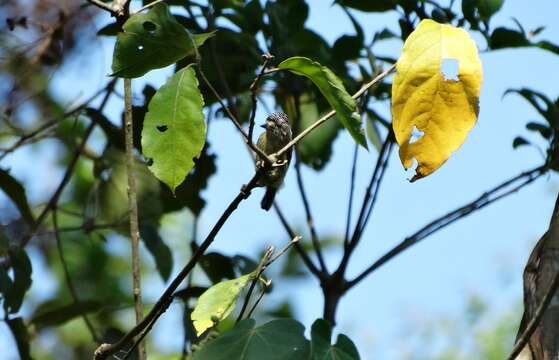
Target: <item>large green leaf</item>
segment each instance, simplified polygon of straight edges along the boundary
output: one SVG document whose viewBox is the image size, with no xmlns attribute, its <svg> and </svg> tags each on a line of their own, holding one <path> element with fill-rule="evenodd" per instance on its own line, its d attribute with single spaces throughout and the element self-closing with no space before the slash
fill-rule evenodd
<svg viewBox="0 0 559 360">
<path fill-rule="evenodd" d="M 355 101 L 347 92 L 341 80 L 330 70 L 324 66 L 307 58 L 301 57 L 292 57 L 281 62 L 278 66 L 281 69 L 288 70 L 298 75 L 307 77 L 316 85 L 332 107 L 336 110 L 338 118 L 354 139 L 361 145 L 367 149 L 367 144 L 361 125 L 361 120 L 359 116 L 356 112 L 356 105 Z"/>
<path fill-rule="evenodd" d="M 332 333 L 331 328 L 328 322 L 319 318 L 313 324 L 311 330 L 311 360 L 359 360 L 360 358 L 359 354 L 354 344 L 348 337 L 343 334 L 338 335 L 335 345 L 331 345 L 331 339 Z"/>
<path fill-rule="evenodd" d="M 249 273 L 238 278 L 218 283 L 207 290 L 199 297 L 195 308 L 191 316 L 198 335 L 202 334 L 203 332 L 212 327 L 218 322 L 226 318 L 232 311 L 241 292 L 250 280 L 254 279 L 255 273 Z"/>
<path fill-rule="evenodd" d="M 309 345 L 304 336 L 304 327 L 296 321 L 291 319 L 280 319 L 269 322 L 259 327 L 255 327 L 255 321 L 251 319 L 245 319 L 237 324 L 233 329 L 210 341 L 193 354 L 193 360 L 293 360 L 309 359 Z"/>
<path fill-rule="evenodd" d="M 84 314 L 100 310 L 103 305 L 101 302 L 95 301 L 85 301 L 73 302 L 69 304 L 62 305 L 57 301 L 50 301 L 39 306 L 33 315 L 31 321 L 32 324 L 39 330 L 46 327 L 58 325 L 73 319 Z"/>
<path fill-rule="evenodd" d="M 299 142 L 298 147 L 298 151 L 302 162 L 310 166 L 316 170 L 322 169 L 327 163 L 331 156 L 333 143 L 341 127 L 338 121 L 328 121 L 310 133 Z M 309 97 L 303 96 L 300 102 L 300 120 L 299 129 L 302 131 L 314 123 L 320 116 L 317 105 Z"/>
<path fill-rule="evenodd" d="M 140 229 L 141 237 L 148 250 L 154 258 L 157 270 L 164 281 L 168 280 L 171 274 L 173 267 L 173 258 L 171 250 L 159 235 L 157 227 L 156 225 L 147 223 L 149 224 L 142 225 Z"/>
<path fill-rule="evenodd" d="M 142 132 L 142 147 L 145 157 L 152 160 L 150 168 L 153 174 L 170 188 L 174 192 L 194 166 L 194 159 L 199 156 L 205 143 L 206 127 L 203 111 L 204 102 L 198 87 L 198 82 L 192 65 L 182 69 L 172 76 L 156 93 L 149 104 Z"/>
<path fill-rule="evenodd" d="M 35 221 L 33 215 L 26 198 L 25 190 L 22 185 L 5 170 L 0 169 L 0 189 L 11 199 L 18 209 L 22 217 L 27 223 L 31 227 Z"/>
<path fill-rule="evenodd" d="M 114 76 L 129 78 L 139 77 L 151 70 L 168 66 L 189 55 L 194 53 L 194 43 L 197 48 L 204 43 L 213 33 L 194 35 L 190 36 L 187 31 L 175 18 L 169 11 L 168 6 L 164 3 L 158 3 L 147 12 L 134 15 L 127 20 L 123 27 L 123 32 L 118 33 L 113 56 L 112 71 Z"/>
</svg>

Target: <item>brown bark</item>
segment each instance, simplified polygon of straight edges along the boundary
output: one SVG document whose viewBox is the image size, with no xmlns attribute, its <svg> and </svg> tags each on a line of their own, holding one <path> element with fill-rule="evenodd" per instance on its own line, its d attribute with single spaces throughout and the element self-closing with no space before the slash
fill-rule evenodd
<svg viewBox="0 0 559 360">
<path fill-rule="evenodd" d="M 531 320 L 536 316 L 537 310 L 552 285 L 559 270 L 559 196 L 558 196 L 548 230 L 537 243 L 530 256 L 524 271 L 524 313 L 517 336 L 517 341 L 523 336 Z M 518 360 L 544 360 L 559 359 L 559 292 L 555 291 L 547 307 L 544 311 L 539 324 L 531 336 L 527 344 L 516 358 Z"/>
</svg>

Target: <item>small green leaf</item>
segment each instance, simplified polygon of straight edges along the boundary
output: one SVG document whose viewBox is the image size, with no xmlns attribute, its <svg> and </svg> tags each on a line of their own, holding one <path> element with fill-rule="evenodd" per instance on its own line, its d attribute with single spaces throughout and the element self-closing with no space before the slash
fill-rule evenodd
<svg viewBox="0 0 559 360">
<path fill-rule="evenodd" d="M 146 247 L 153 257 L 155 261 L 157 269 L 163 281 L 167 281 L 170 277 L 173 266 L 173 258 L 171 250 L 159 235 L 157 227 L 151 223 L 141 226 L 140 233 L 141 237 Z"/>
<path fill-rule="evenodd" d="M 361 125 L 361 120 L 359 116 L 356 112 L 356 105 L 355 101 L 347 92 L 342 82 L 332 71 L 316 62 L 304 57 L 293 57 L 283 61 L 277 66 L 281 69 L 288 70 L 298 75 L 307 77 L 316 85 L 332 107 L 336 110 L 339 120 L 349 132 L 356 142 L 367 148 L 366 140 Z"/>
<path fill-rule="evenodd" d="M 145 157 L 154 161 L 149 168 L 153 174 L 170 188 L 172 192 L 183 182 L 186 176 L 194 166 L 194 159 L 199 156 L 205 143 L 206 129 L 203 111 L 204 102 L 198 87 L 198 82 L 192 65 L 182 69 L 172 76 L 156 93 L 149 104 L 142 132 L 142 148 Z"/>
<path fill-rule="evenodd" d="M 331 337 L 332 333 L 331 328 L 328 322 L 319 318 L 313 324 L 311 330 L 311 360 L 359 360 L 360 357 L 356 347 L 348 337 L 342 334 L 338 336 L 335 344 L 331 346 Z"/>
<path fill-rule="evenodd" d="M 477 5 L 480 16 L 485 20 L 487 20 L 500 10 L 504 2 L 504 0 L 477 0 Z"/>
<path fill-rule="evenodd" d="M 13 278 L 8 281 L 6 274 L 0 274 L 0 289 L 3 293 L 4 308 L 10 313 L 17 313 L 21 307 L 24 297 L 32 282 L 31 276 L 32 270 L 31 263 L 27 254 L 22 248 L 11 246 L 8 251 L 11 267 L 13 270 Z"/>
<path fill-rule="evenodd" d="M 251 273 L 235 279 L 221 282 L 211 287 L 200 296 L 191 317 L 198 336 L 208 329 L 212 327 L 218 322 L 226 318 L 232 311 L 241 292 L 250 280 L 254 278 L 255 274 Z"/>
<path fill-rule="evenodd" d="M 187 31 L 175 18 L 169 11 L 168 6 L 164 3 L 158 3 L 150 9 L 148 13 L 140 13 L 129 18 L 123 26 L 123 32 L 118 33 L 113 55 L 112 76 L 131 78 L 139 77 L 151 70 L 168 66 L 185 57 L 194 53 L 193 41 L 198 48 L 205 40 L 214 35 L 211 33 L 195 35 L 190 36 Z"/>
<path fill-rule="evenodd" d="M 193 360 L 298 360 L 309 358 L 309 346 L 308 341 L 304 336 L 304 326 L 292 319 L 280 319 L 271 321 L 256 328 L 254 319 L 245 319 L 239 323 L 231 330 L 210 341 L 193 354 Z"/>
<path fill-rule="evenodd" d="M 525 145 L 529 145 L 530 143 L 522 137 L 518 136 L 513 141 L 513 149 L 515 149 L 521 146 Z"/>
<path fill-rule="evenodd" d="M 25 190 L 21 184 L 6 171 L 0 168 L 0 189 L 11 199 L 18 209 L 20 213 L 23 218 L 27 223 L 27 225 L 31 226 L 34 224 L 35 220 L 26 198 Z"/>
<path fill-rule="evenodd" d="M 56 301 L 50 301 L 39 306 L 32 317 L 31 322 L 39 330 L 46 327 L 57 326 L 84 314 L 97 311 L 102 308 L 103 304 L 97 301 L 84 301 L 74 302 L 65 305 L 61 305 Z"/>
<path fill-rule="evenodd" d="M 506 28 L 500 27 L 495 29 L 492 33 L 490 37 L 489 44 L 492 49 L 499 49 L 513 47 L 526 47 L 532 45 L 525 35 L 518 31 Z"/>
</svg>

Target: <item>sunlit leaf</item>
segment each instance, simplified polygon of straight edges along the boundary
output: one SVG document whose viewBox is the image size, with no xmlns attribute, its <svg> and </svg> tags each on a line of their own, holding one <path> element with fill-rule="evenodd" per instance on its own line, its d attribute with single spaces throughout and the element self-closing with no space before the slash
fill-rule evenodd
<svg viewBox="0 0 559 360">
<path fill-rule="evenodd" d="M 278 66 L 278 68 L 290 71 L 298 75 L 307 77 L 316 85 L 332 107 L 337 111 L 337 117 L 354 139 L 357 142 L 364 147 L 367 148 L 366 140 L 361 125 L 361 120 L 359 116 L 356 112 L 356 105 L 355 101 L 347 92 L 342 82 L 332 71 L 316 62 L 304 57 L 292 57 L 281 62 Z"/>
<path fill-rule="evenodd" d="M 280 319 L 271 321 L 259 327 L 255 327 L 255 321 L 251 319 L 245 319 L 237 324 L 232 330 L 224 333 L 206 344 L 193 354 L 193 360 L 288 360 L 309 359 L 309 345 L 304 336 L 304 327 L 296 321 L 291 319 Z"/>
<path fill-rule="evenodd" d="M 195 49 L 193 43 L 199 48 L 213 33 L 202 34 L 189 36 L 186 29 L 179 23 L 169 11 L 168 6 L 164 3 L 157 3 L 146 13 L 141 13 L 134 15 L 127 20 L 123 27 L 123 32 L 118 33 L 113 55 L 112 76 L 131 78 L 139 77 L 151 70 L 168 66 L 185 57 L 194 53 Z"/>
<path fill-rule="evenodd" d="M 256 274 L 251 273 L 238 278 L 218 283 L 207 290 L 199 297 L 195 308 L 191 316 L 198 336 L 211 327 L 212 327 L 218 322 L 224 319 L 231 313 L 235 306 L 240 293 L 248 283 Z"/>
<path fill-rule="evenodd" d="M 437 170 L 464 141 L 468 133 L 475 124 L 479 109 L 478 103 L 482 78 L 482 69 L 476 46 L 466 31 L 447 25 L 442 25 L 430 20 L 423 20 L 406 41 L 400 58 L 397 63 L 397 73 L 394 78 L 392 90 L 392 104 L 393 126 L 397 141 L 400 146 L 400 156 L 403 166 L 407 169 L 412 167 L 414 158 L 418 164 L 413 181 L 426 176 Z M 442 67 L 445 61 L 457 65 L 457 79 L 445 78 Z M 410 141 L 414 127 L 424 135 L 415 142 Z"/>
<path fill-rule="evenodd" d="M 327 321 L 318 318 L 313 324 L 311 330 L 311 360 L 359 360 L 360 358 L 358 351 L 354 344 L 346 335 L 342 334 L 338 335 L 335 345 L 331 345 L 331 340 L 332 332 L 331 327 Z"/>
<path fill-rule="evenodd" d="M 156 93 L 149 104 L 142 132 L 142 147 L 145 158 L 151 159 L 152 163 L 149 168 L 153 174 L 173 191 L 183 182 L 186 176 L 194 166 L 194 159 L 199 156 L 205 143 L 206 127 L 203 111 L 204 102 L 198 87 L 198 82 L 192 65 L 182 69 L 172 76 Z"/>
</svg>

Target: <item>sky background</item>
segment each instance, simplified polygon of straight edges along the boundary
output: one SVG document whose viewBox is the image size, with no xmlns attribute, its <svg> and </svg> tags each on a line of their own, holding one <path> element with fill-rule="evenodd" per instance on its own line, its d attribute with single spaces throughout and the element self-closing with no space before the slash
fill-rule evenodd
<svg viewBox="0 0 559 360">
<path fill-rule="evenodd" d="M 413 347 L 421 327 L 438 317 L 461 315 L 470 297 L 475 294 L 487 301 L 494 317 L 511 309 L 520 302 L 522 294 L 522 271 L 532 246 L 546 230 L 559 185 L 559 176 L 549 174 L 522 190 L 436 233 L 380 269 L 353 289 L 340 302 L 336 332 L 344 332 L 357 344 L 363 359 L 401 359 L 404 349 Z M 478 122 L 461 148 L 436 173 L 412 184 L 398 159 L 397 150 L 393 152 L 373 217 L 348 269 L 349 278 L 356 274 L 396 244 L 432 220 L 476 198 L 485 191 L 522 172 L 541 164 L 544 159 L 534 147 L 523 147 L 514 152 L 511 145 L 515 136 L 522 134 L 538 143 L 539 139 L 523 129 L 526 122 L 540 118 L 526 101 L 515 95 L 501 97 L 506 89 L 524 87 L 536 89 L 554 99 L 559 93 L 559 56 L 537 49 L 517 49 L 483 52 L 486 46 L 484 39 L 473 34 L 481 53 L 484 75 Z M 207 203 L 199 221 L 199 237 L 203 238 L 238 190 L 252 175 L 253 165 L 233 125 L 227 120 L 212 121 L 209 142 L 217 158 L 218 174 L 212 177 L 204 193 Z M 332 161 L 319 173 L 304 167 L 303 173 L 319 236 L 339 235 L 344 233 L 353 143 L 346 131 L 336 138 Z M 223 228 L 211 249 L 230 254 L 256 254 L 270 244 L 280 247 L 288 240 L 274 212 L 262 213 L 259 203 L 264 190 L 258 189 L 233 215 Z M 69 104 L 77 103 L 103 86 L 110 68 L 113 39 L 94 40 L 88 48 L 91 53 L 77 58 L 58 70 L 51 85 L 58 96 Z M 17 178 L 33 185 L 28 196 L 36 204 L 45 201 L 59 182 L 62 172 L 55 164 L 57 144 L 47 141 L 43 145 L 20 151 L 6 158 L 1 167 L 10 167 Z M 509 0 L 492 20 L 492 26 L 514 27 L 513 16 L 528 30 L 546 26 L 539 38 L 558 43 L 559 23 L 555 20 L 558 6 L 554 0 L 528 2 Z M 316 279 L 304 281 L 277 282 L 274 293 L 263 300 L 269 305 L 286 298 L 293 300 L 298 317 L 307 327 L 322 314 L 322 295 Z M 328 1 L 309 0 L 310 12 L 307 26 L 318 32 L 331 44 L 341 35 L 354 33 L 351 23 L 341 10 Z M 167 243 L 175 248 L 175 274 L 188 258 L 183 249 L 189 235 L 187 214 L 182 213 L 167 219 L 162 233 Z M 180 306 L 173 306 L 159 321 L 153 332 L 153 340 L 169 351 L 180 351 L 183 336 L 169 336 L 169 331 L 182 330 Z M 305 221 L 293 170 L 277 198 L 290 223 L 302 229 Z M 354 12 L 368 37 L 385 27 L 399 34 L 396 13 L 380 15 Z M 38 301 L 53 294 L 55 284 L 45 272 L 38 256 L 34 256 L 32 297 Z M 376 162 L 377 152 L 359 150 L 356 196 L 360 199 Z M 159 87 L 172 72 L 167 67 L 133 83 L 139 100 L 144 82 Z M 157 276 L 145 277 L 145 302 L 154 302 L 165 286 Z M 376 53 L 397 57 L 402 46 L 401 41 L 391 40 L 378 45 Z M 0 349 L 13 349 L 13 341 L 6 327 L 0 322 Z M 113 96 L 106 113 L 113 119 L 120 118 L 121 100 Z M 117 239 L 108 243 L 113 251 L 128 254 L 128 241 Z M 337 266 L 341 252 L 333 250 L 326 253 L 329 269 Z M 388 103 L 374 106 L 378 111 L 389 117 Z M 110 21 L 108 16 L 99 15 L 98 28 Z M 143 261 L 153 265 L 152 257 L 143 251 Z M 98 140 L 91 144 L 94 149 L 102 149 L 103 143 Z M 256 118 L 261 121 L 266 115 L 261 106 Z M 7 351 L 0 359 L 11 359 L 15 355 Z M 44 174 L 40 182 L 32 179 L 37 172 Z M 30 162 L 31 157 L 38 155 L 43 160 Z M 464 333 L 463 337 L 473 337 L 474 333 Z"/>
</svg>

